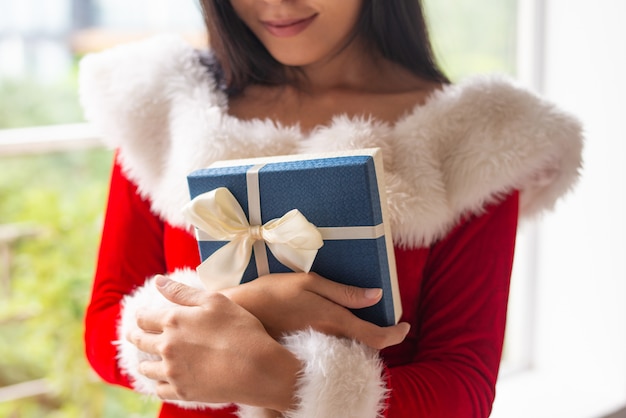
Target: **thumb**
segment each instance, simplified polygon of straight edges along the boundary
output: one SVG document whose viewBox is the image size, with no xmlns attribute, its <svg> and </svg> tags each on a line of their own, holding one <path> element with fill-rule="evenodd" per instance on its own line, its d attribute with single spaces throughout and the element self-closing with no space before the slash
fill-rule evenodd
<svg viewBox="0 0 626 418">
<path fill-rule="evenodd" d="M 163 296 L 170 301 L 176 304 L 186 306 L 198 306 L 202 304 L 203 298 L 204 290 L 191 287 L 179 282 L 172 280 L 166 276 L 158 275 L 155 278 L 156 287 Z"/>
</svg>

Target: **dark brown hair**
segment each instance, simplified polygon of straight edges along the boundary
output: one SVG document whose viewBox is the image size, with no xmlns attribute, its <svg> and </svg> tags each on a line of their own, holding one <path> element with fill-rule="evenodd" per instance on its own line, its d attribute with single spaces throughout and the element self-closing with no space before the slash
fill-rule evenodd
<svg viewBox="0 0 626 418">
<path fill-rule="evenodd" d="M 355 28 L 354 36 L 363 39 L 369 47 L 379 52 L 384 57 L 405 67 L 417 75 L 431 81 L 446 83 L 449 81 L 435 61 L 420 0 L 364 0 L 360 16 Z M 224 82 L 229 92 L 235 94 L 251 84 L 278 85 L 290 82 L 285 66 L 276 60 L 272 56 L 258 39 L 238 17 L 231 5 L 230 0 L 200 0 L 211 46 L 216 59 L 220 66 Z"/>
</svg>

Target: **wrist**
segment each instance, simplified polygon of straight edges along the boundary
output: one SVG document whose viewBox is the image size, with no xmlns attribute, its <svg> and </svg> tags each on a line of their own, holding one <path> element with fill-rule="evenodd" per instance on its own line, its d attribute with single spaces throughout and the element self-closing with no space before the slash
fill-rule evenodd
<svg viewBox="0 0 626 418">
<path fill-rule="evenodd" d="M 297 380 L 302 368 L 302 363 L 295 355 L 281 345 L 277 343 L 274 348 L 274 352 L 263 365 L 266 370 L 267 375 L 271 378 L 273 382 L 267 389 L 270 391 L 265 408 L 280 412 L 284 412 L 292 408 L 295 404 L 295 396 L 297 384 Z"/>
<path fill-rule="evenodd" d="M 294 403 L 297 379 L 302 367 L 301 361 L 290 351 L 273 339 L 266 343 L 264 347 L 256 347 L 255 350 L 262 350 L 261 359 L 258 363 L 258 375 L 264 376 L 263 381 L 256 386 L 262 390 L 250 394 L 249 405 L 254 405 L 267 409 L 266 416 L 281 416 L 283 412 L 293 407 Z M 249 295 L 245 286 L 241 285 L 220 290 L 219 292 L 235 303 L 247 310 L 249 309 L 246 302 Z"/>
<path fill-rule="evenodd" d="M 224 289 L 218 290 L 218 293 L 220 293 L 225 296 L 232 301 L 239 304 L 241 307 L 241 305 L 238 301 L 237 294 L 239 285 L 235 287 L 232 287 Z"/>
<path fill-rule="evenodd" d="M 291 406 L 286 411 L 283 405 L 266 406 L 282 412 L 286 417 L 299 418 L 348 416 L 362 418 L 375 418 L 380 417 L 385 407 L 385 400 L 389 393 L 384 375 L 384 367 L 377 351 L 360 343 L 352 340 L 325 335 L 311 330 L 304 330 L 285 336 L 282 340 L 283 345 L 295 355 L 302 365 L 297 375 L 295 390 L 291 395 Z M 244 418 L 265 418 L 267 411 L 262 408 L 240 405 L 239 417 Z"/>
</svg>

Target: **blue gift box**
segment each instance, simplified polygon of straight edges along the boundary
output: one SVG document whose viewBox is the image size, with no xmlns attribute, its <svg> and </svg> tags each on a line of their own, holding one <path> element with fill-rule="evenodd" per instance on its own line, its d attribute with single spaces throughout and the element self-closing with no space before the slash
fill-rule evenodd
<svg viewBox="0 0 626 418">
<path fill-rule="evenodd" d="M 382 326 L 394 325 L 399 320 L 401 309 L 393 248 L 387 213 L 381 151 L 375 148 L 347 152 L 222 161 L 188 175 L 189 190 L 192 199 L 206 192 L 223 187 L 231 192 L 249 219 L 251 207 L 256 214 L 260 211 L 261 224 L 284 215 L 292 209 L 297 209 L 319 230 L 324 241 L 310 270 L 334 281 L 361 287 L 383 289 L 383 299 L 374 306 L 352 311 L 360 317 Z M 198 230 L 199 250 L 203 261 L 228 242 L 215 240 Z M 250 281 L 269 271 L 259 271 L 254 252 L 240 282 Z M 271 273 L 292 271 L 280 262 L 262 245 L 268 263 L 262 269 L 268 268 Z"/>
</svg>

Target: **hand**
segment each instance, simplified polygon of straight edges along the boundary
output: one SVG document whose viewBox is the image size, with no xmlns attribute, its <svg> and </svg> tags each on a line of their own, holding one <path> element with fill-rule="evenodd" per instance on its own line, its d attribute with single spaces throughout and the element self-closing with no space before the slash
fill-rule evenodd
<svg viewBox="0 0 626 418">
<path fill-rule="evenodd" d="M 363 308 L 373 305 L 379 301 L 382 296 L 382 289 L 363 289 L 334 282 L 313 273 L 286 273 L 262 276 L 250 282 L 225 290 L 221 292 L 260 320 L 268 333 L 277 339 L 286 333 L 304 329 L 310 327 L 320 332 L 336 336 L 355 339 L 373 348 L 380 349 L 400 343 L 409 331 L 409 324 L 403 323 L 388 327 L 380 327 L 357 317 L 347 308 Z"/>
<path fill-rule="evenodd" d="M 137 324 L 140 329 L 126 336 L 139 350 L 159 356 L 162 360 L 141 362 L 138 372 L 157 382 L 157 397 L 168 400 L 179 400 L 214 403 L 242 403 L 282 411 L 288 409 L 291 405 L 297 375 L 301 366 L 299 361 L 288 351 L 267 334 L 261 323 L 250 313 L 223 295 L 192 288 L 160 276 L 157 280 L 159 290 L 169 300 L 179 305 L 166 310 L 154 311 L 144 310 L 137 313 Z"/>
</svg>

